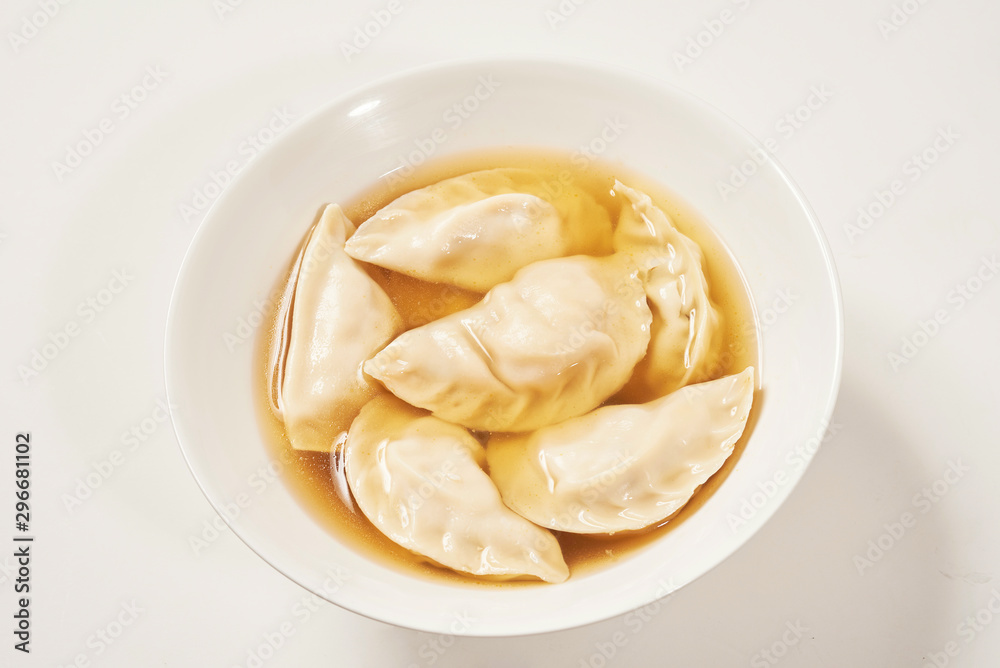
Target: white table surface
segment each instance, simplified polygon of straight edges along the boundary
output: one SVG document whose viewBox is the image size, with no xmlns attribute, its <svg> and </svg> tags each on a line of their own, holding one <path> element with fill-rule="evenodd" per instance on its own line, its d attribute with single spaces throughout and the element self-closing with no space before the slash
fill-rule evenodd
<svg viewBox="0 0 1000 668">
<path fill-rule="evenodd" d="M 342 46 L 389 1 L 331 3 L 198 0 L 151 3 L 8 0 L 0 11 L 0 197 L 0 276 L 4 282 L 0 416 L 0 516 L 12 524 L 15 433 L 30 430 L 33 441 L 32 653 L 13 651 L 12 548 L 0 548 L 0 666 L 249 666 L 265 638 L 291 630 L 262 666 L 990 666 L 1000 664 L 1000 429 L 1000 285 L 988 263 L 1000 250 L 996 183 L 1000 182 L 1000 4 L 987 0 L 808 3 L 791 0 L 718 0 L 707 3 L 591 0 L 474 2 L 394 0 L 392 21 L 349 61 Z M 616 63 L 686 89 L 720 108 L 771 146 L 814 206 L 832 246 L 842 282 L 846 315 L 846 360 L 833 437 L 819 452 L 801 483 L 768 525 L 722 565 L 682 590 L 652 615 L 623 617 L 566 632 L 511 639 L 446 638 L 390 627 L 324 603 L 305 614 L 308 594 L 264 563 L 227 530 L 196 555 L 189 542 L 215 516 L 186 468 L 171 428 L 157 407 L 164 397 L 162 354 L 166 310 L 176 272 L 204 211 L 181 211 L 228 160 L 246 160 L 240 144 L 267 125 L 277 110 L 300 117 L 333 97 L 385 74 L 443 60 L 496 54 L 576 57 Z M 104 118 L 110 133 L 68 173 L 55 165 Z M 18 372 L 68 325 L 74 333 L 35 376 Z M 852 225 L 897 180 L 894 202 L 865 229 Z M 90 472 L 112 471 L 82 504 L 66 501 Z M 702 52 L 681 65 L 676 57 L 704 30 Z M 798 128 L 781 120 L 805 103 Z M 935 161 L 922 170 L 912 158 L 926 150 Z M 120 98 L 141 85 L 134 108 Z M 124 436 L 135 427 L 144 440 Z"/>
</svg>

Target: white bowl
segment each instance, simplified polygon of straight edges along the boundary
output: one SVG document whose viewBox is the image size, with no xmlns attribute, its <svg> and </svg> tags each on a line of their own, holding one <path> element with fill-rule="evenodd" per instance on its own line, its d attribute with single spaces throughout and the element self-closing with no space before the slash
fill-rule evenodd
<svg viewBox="0 0 1000 668">
<path fill-rule="evenodd" d="M 182 265 L 170 306 L 165 351 L 167 389 L 174 427 L 188 464 L 208 499 L 247 545 L 289 578 L 333 603 L 376 619 L 428 632 L 499 636 L 558 630 L 601 620 L 643 606 L 700 576 L 729 556 L 764 524 L 797 483 L 833 409 L 840 378 L 843 340 L 840 296 L 831 255 L 813 213 L 789 178 L 746 132 L 709 105 L 657 82 L 604 66 L 531 61 L 489 61 L 426 68 L 377 82 L 331 103 L 287 131 L 238 175 L 205 218 Z M 592 149 L 666 186 L 693 206 L 715 227 L 740 264 L 763 324 L 759 417 L 737 466 L 702 507 L 674 530 L 623 561 L 556 585 L 508 588 L 475 588 L 418 578 L 373 562 L 344 544 L 317 524 L 281 483 L 263 491 L 249 479 L 268 460 L 254 408 L 251 377 L 253 341 L 245 340 L 277 278 L 322 204 L 346 201 L 404 162 L 504 145 L 553 147 L 575 150 L 600 136 L 608 121 L 628 125 L 612 142 L 593 141 Z M 727 182 L 734 166 L 752 174 L 737 191 L 720 197 L 718 182 Z"/>
</svg>

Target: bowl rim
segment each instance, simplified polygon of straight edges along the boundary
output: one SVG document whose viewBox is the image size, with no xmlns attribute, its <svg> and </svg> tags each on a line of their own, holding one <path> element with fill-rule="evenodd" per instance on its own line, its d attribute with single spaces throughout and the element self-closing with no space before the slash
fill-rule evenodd
<svg viewBox="0 0 1000 668">
<path fill-rule="evenodd" d="M 682 88 L 642 72 L 619 65 L 575 56 L 496 56 L 443 59 L 389 73 L 337 95 L 294 121 L 288 132 L 262 148 L 246 165 L 264 163 L 293 132 L 314 124 L 333 109 L 352 99 L 362 99 L 377 91 L 412 78 L 460 70 L 493 66 L 574 70 L 591 76 L 612 77 L 653 93 L 682 99 L 700 113 L 732 129 L 748 144 L 763 150 L 771 167 L 791 194 L 807 221 L 823 260 L 824 289 L 829 289 L 834 313 L 833 368 L 822 410 L 823 425 L 830 425 L 842 380 L 845 342 L 843 297 L 838 274 L 829 242 L 817 216 L 802 191 L 784 167 L 756 136 L 716 106 Z M 401 628 L 433 633 L 449 632 L 431 624 L 386 619 L 313 589 L 272 561 L 241 532 L 237 518 L 231 519 L 210 494 L 184 445 L 182 421 L 169 397 L 176 394 L 176 367 L 172 355 L 177 334 L 173 330 L 183 276 L 190 270 L 192 258 L 216 211 L 224 206 L 233 195 L 233 186 L 244 174 L 242 169 L 206 211 L 188 245 L 174 281 L 166 316 L 164 346 L 164 383 L 172 428 L 184 461 L 204 497 L 238 539 L 273 569 L 307 591 L 341 608 L 370 619 Z M 811 463 L 811 458 L 790 482 L 784 493 L 759 510 L 752 526 L 742 533 L 739 543 L 678 588 L 685 586 L 711 572 L 748 542 L 780 508 L 800 481 Z M 615 609 L 581 622 L 568 621 L 537 623 L 531 628 L 514 632 L 484 628 L 465 634 L 471 637 L 510 637 L 536 635 L 595 624 L 625 614 L 629 611 Z M 671 595 L 673 591 L 663 590 L 655 600 Z M 648 605 L 651 601 L 638 602 L 636 608 Z"/>
</svg>

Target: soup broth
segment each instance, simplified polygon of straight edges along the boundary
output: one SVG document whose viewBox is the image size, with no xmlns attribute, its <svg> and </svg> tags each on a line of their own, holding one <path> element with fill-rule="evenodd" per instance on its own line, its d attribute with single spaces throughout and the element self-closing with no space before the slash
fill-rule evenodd
<svg viewBox="0 0 1000 668">
<path fill-rule="evenodd" d="M 555 195 L 569 183 L 585 188 L 616 222 L 621 203 L 611 190 L 616 179 L 645 192 L 669 215 L 679 230 L 701 246 L 704 270 L 719 317 L 719 334 L 714 340 L 714 361 L 699 382 L 739 372 L 752 365 L 759 369 L 757 328 L 750 298 L 735 261 L 708 223 L 666 189 L 617 164 L 585 160 L 555 151 L 509 149 L 484 152 L 438 160 L 414 170 L 409 176 L 385 178 L 351 202 L 341 203 L 345 213 L 357 226 L 398 196 L 441 180 L 478 170 L 500 167 L 522 167 L 542 170 L 551 177 L 544 187 Z M 544 584 L 532 581 L 494 582 L 464 575 L 435 565 L 392 542 L 370 523 L 351 498 L 341 456 L 344 439 L 338 439 L 330 453 L 293 450 L 280 420 L 271 412 L 267 382 L 268 349 L 278 332 L 279 301 L 270 314 L 271 327 L 262 329 L 255 346 L 255 372 L 257 411 L 265 441 L 273 457 L 283 462 L 282 478 L 303 507 L 320 525 L 357 551 L 388 566 L 420 576 L 473 586 L 534 586 Z M 744 434 L 721 469 L 704 484 L 678 513 L 645 530 L 607 535 L 582 535 L 555 531 L 572 578 L 628 557 L 663 536 L 696 511 L 736 466 L 760 409 L 761 393 L 758 389 Z M 483 295 L 456 287 L 427 282 L 364 263 L 365 270 L 384 289 L 410 329 L 478 303 Z M 276 295 L 284 292 L 294 257 L 276 284 Z M 613 395 L 605 404 L 618 403 Z M 308 232 L 303 220 L 303 237 Z"/>
</svg>

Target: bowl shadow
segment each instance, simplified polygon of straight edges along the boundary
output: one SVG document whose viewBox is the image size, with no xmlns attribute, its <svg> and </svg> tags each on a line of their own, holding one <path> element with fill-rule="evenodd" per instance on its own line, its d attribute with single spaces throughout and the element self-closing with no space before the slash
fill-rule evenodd
<svg viewBox="0 0 1000 668">
<path fill-rule="evenodd" d="M 914 507 L 910 497 L 944 472 L 923 464 L 879 408 L 879 399 L 868 394 L 860 378 L 845 375 L 832 425 L 837 433 L 821 448 L 790 498 L 752 539 L 722 564 L 661 602 L 612 619 L 571 630 L 516 638 L 480 638 L 435 636 L 382 625 L 386 641 L 370 651 L 371 665 L 434 666 L 558 666 L 589 667 L 646 665 L 652 656 L 668 665 L 753 665 L 754 659 L 767 663 L 761 653 L 786 637 L 789 665 L 913 666 L 923 658 L 911 638 L 926 638 L 928 651 L 937 647 L 936 638 L 946 639 L 964 610 L 948 578 L 933 567 L 927 555 L 933 551 L 936 563 L 946 562 L 955 539 L 943 514 L 932 509 L 924 515 Z M 913 514 L 917 522 L 876 559 L 866 564 L 869 541 L 876 540 L 907 511 Z M 875 505 L 899 509 L 887 515 L 872 510 Z"/>
</svg>

